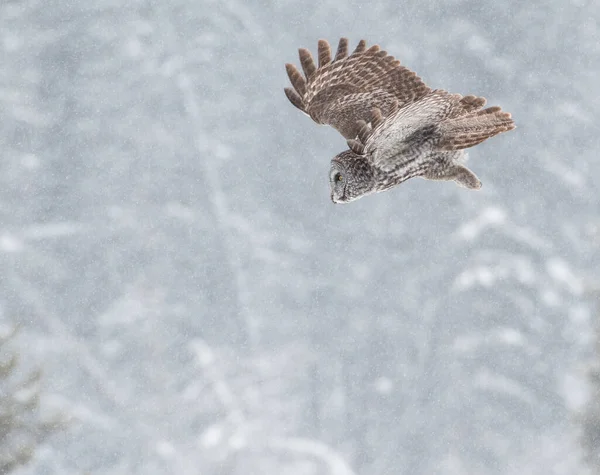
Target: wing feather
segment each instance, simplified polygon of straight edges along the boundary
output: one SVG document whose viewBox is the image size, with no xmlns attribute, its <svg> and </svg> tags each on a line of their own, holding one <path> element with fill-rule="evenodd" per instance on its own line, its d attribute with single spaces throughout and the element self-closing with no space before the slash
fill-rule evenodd
<svg viewBox="0 0 600 475">
<path fill-rule="evenodd" d="M 307 84 L 305 79 L 295 66 L 289 63 L 286 66 L 286 70 L 291 83 L 294 88 L 299 95 L 302 96 L 306 95 L 307 90 L 306 89 Z"/>
<path fill-rule="evenodd" d="M 434 150 L 456 150 L 473 146 L 499 133 L 514 129 L 514 124 L 510 115 L 497 106 L 482 109 L 486 102 L 485 98 L 473 96 L 462 96 L 458 94 L 451 94 L 443 90 L 434 90 L 417 101 L 395 110 L 383 117 L 380 110 L 372 109 L 370 125 L 358 120 L 356 127 L 360 132 L 357 138 L 364 152 L 375 166 L 383 170 L 391 170 L 398 167 L 398 160 L 411 159 L 410 150 L 421 150 L 429 145 Z"/>
<path fill-rule="evenodd" d="M 317 68 L 316 67 L 312 56 L 309 50 L 304 48 L 299 48 L 299 57 L 302 68 L 306 78 L 310 78 Z"/>
<path fill-rule="evenodd" d="M 377 45 L 367 48 L 364 40 L 360 41 L 354 51 L 348 56 L 348 39 L 341 38 L 333 61 L 329 43 L 323 39 L 318 41 L 318 69 L 308 49 L 299 49 L 300 62 L 304 73 L 304 78 L 296 67 L 289 64 L 285 67 L 294 90 L 286 89 L 286 95 L 292 104 L 307 114 L 318 123 L 334 126 L 346 139 L 355 139 L 358 132 L 357 125 L 358 120 L 370 122 L 373 108 L 378 108 L 384 116 L 388 116 L 395 109 L 400 109 L 427 95 L 431 90 L 418 76 Z"/>
<path fill-rule="evenodd" d="M 429 130 L 422 130 L 427 126 L 437 123 L 450 115 L 456 105 L 460 100 L 461 96 L 457 94 L 451 94 L 442 90 L 434 90 L 421 99 L 402 108 L 397 109 L 383 118 L 376 127 L 373 127 L 368 135 L 359 137 L 366 153 L 370 158 L 374 165 L 384 170 L 389 170 L 398 166 L 393 157 L 400 156 L 408 158 L 407 152 L 408 148 L 423 145 L 418 142 L 427 138 Z M 418 134 L 423 132 L 420 136 L 414 134 Z"/>
<path fill-rule="evenodd" d="M 299 109 L 303 111 L 304 107 L 302 99 L 300 95 L 294 89 L 290 88 L 284 88 L 284 91 L 287 97 L 292 104 Z"/>
<path fill-rule="evenodd" d="M 338 48 L 335 57 L 334 61 L 338 61 L 343 59 L 347 57 L 348 55 L 348 39 L 346 38 L 341 38 L 339 41 Z"/>
<path fill-rule="evenodd" d="M 364 52 L 366 49 L 366 41 L 364 40 L 360 40 L 358 44 L 353 53 L 354 54 L 356 54 Z"/>
<path fill-rule="evenodd" d="M 331 49 L 329 43 L 325 40 L 318 40 L 318 47 L 319 69 L 331 63 Z"/>
</svg>

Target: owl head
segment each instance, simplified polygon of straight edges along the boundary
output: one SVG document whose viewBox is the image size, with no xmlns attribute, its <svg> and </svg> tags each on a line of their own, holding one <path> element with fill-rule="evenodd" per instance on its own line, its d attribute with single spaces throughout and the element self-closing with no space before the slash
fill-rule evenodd
<svg viewBox="0 0 600 475">
<path fill-rule="evenodd" d="M 334 203 L 348 203 L 371 193 L 375 191 L 375 177 L 372 167 L 369 163 L 364 155 L 359 155 L 351 150 L 347 150 L 332 158 L 330 172 L 330 182 L 331 198 Z"/>
</svg>

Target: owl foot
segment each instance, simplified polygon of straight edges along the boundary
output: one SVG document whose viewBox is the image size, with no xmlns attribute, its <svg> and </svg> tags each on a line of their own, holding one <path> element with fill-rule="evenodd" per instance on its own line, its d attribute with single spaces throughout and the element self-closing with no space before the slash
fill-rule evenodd
<svg viewBox="0 0 600 475">
<path fill-rule="evenodd" d="M 460 186 L 465 188 L 474 190 L 478 190 L 482 187 L 482 183 L 478 178 L 472 171 L 462 165 L 458 165 L 453 168 L 454 173 L 452 179 Z"/>
</svg>

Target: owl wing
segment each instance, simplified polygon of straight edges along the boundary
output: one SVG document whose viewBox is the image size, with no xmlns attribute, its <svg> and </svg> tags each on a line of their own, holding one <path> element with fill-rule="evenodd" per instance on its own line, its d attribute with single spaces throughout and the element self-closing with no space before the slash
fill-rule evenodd
<svg viewBox="0 0 600 475">
<path fill-rule="evenodd" d="M 378 108 L 386 117 L 392 110 L 398 110 L 428 94 L 431 90 L 416 74 L 400 64 L 400 62 L 375 45 L 367 49 L 365 40 L 361 40 L 355 50 L 348 57 L 348 39 L 342 38 L 339 42 L 337 51 L 333 60 L 329 43 L 323 39 L 318 41 L 318 68 L 315 63 L 310 52 L 302 47 L 299 51 L 299 56 L 304 75 L 292 64 L 286 64 L 286 69 L 293 88 L 285 88 L 286 95 L 292 104 L 312 118 L 316 123 L 330 125 L 339 131 L 346 139 L 355 139 L 358 132 L 357 125 L 358 121 L 368 121 L 373 108 Z"/>
<path fill-rule="evenodd" d="M 442 90 L 433 90 L 421 98 L 401 108 L 392 105 L 386 116 L 377 108 L 372 109 L 368 121 L 359 120 L 357 124 L 358 133 L 355 140 L 347 140 L 352 151 L 368 156 L 372 164 L 385 171 L 393 171 L 413 160 L 428 146 L 437 151 L 446 151 L 462 149 L 474 146 L 499 133 L 514 129 L 515 126 L 510 114 L 502 111 L 500 107 L 495 106 L 484 109 L 486 98 L 471 95 L 463 96 Z"/>
</svg>

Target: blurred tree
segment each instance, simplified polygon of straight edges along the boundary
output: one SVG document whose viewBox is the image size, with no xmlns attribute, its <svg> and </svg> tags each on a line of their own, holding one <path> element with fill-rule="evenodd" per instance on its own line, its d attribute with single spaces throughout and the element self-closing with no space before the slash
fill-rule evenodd
<svg viewBox="0 0 600 475">
<path fill-rule="evenodd" d="M 39 399 L 40 395 L 39 384 L 41 375 L 40 371 L 33 371 L 23 375 L 18 356 L 7 349 L 7 344 L 14 335 L 14 331 L 6 336 L 0 336 L 0 474 L 7 474 L 28 463 L 32 458 L 37 447 L 50 435 L 63 427 L 62 420 L 58 419 L 45 420 L 41 415 L 39 409 Z"/>
<path fill-rule="evenodd" d="M 596 327 L 594 346 L 594 351 L 591 362 L 587 371 L 587 376 L 589 393 L 588 394 L 587 403 L 579 415 L 579 421 L 581 425 L 581 443 L 583 450 L 583 455 L 591 474 L 596 475 L 600 474 L 600 327 L 598 321 Z M 596 300 L 599 301 L 600 293 L 597 292 L 597 296 Z"/>
<path fill-rule="evenodd" d="M 0 222 L 0 307 L 5 314 L 22 315 L 30 347 L 43 356 L 49 385 L 79 416 L 79 427 L 54 445 L 39 466 L 28 465 L 27 473 L 197 474 L 342 473 L 470 473 L 506 475 L 516 456 L 546 449 L 558 457 L 571 449 L 563 440 L 568 412 L 557 386 L 588 346 L 575 271 L 589 265 L 586 244 L 577 228 L 599 204 L 595 186 L 598 97 L 588 94 L 597 80 L 597 33 L 591 8 L 552 9 L 544 2 L 380 2 L 366 9 L 358 2 L 321 1 L 299 7 L 295 2 L 199 2 L 195 1 L 81 2 L 17 0 L 0 4 L 0 104 Z M 409 182 L 401 191 L 341 209 L 327 205 L 326 163 L 344 142 L 334 131 L 313 126 L 288 104 L 281 90 L 287 82 L 282 64 L 294 59 L 297 46 L 314 47 L 318 36 L 334 40 L 341 34 L 382 44 L 434 86 L 486 95 L 515 114 L 523 128 L 474 156 L 487 176 L 485 192 L 476 196 L 440 184 Z M 536 473 L 557 473 L 549 460 Z"/>
</svg>

